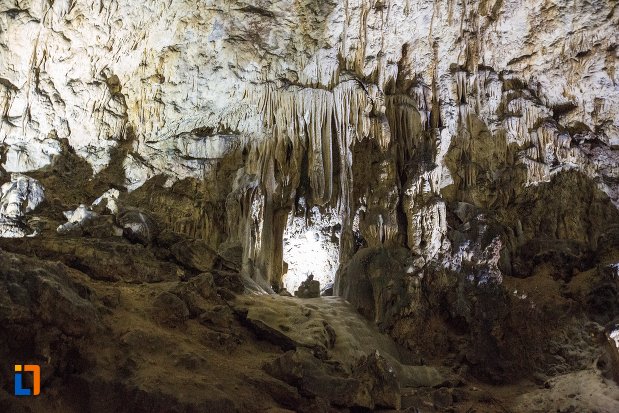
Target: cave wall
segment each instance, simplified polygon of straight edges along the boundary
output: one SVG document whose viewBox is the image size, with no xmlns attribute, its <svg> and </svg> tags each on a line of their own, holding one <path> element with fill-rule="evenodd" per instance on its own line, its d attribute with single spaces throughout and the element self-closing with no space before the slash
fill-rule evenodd
<svg viewBox="0 0 619 413">
<path fill-rule="evenodd" d="M 360 247 L 406 246 L 415 256 L 415 269 L 438 261 L 449 267 L 462 251 L 463 240 L 478 237 L 466 231 L 453 232 L 453 222 L 466 222 L 481 213 L 490 217 L 502 242 L 498 268 L 509 274 L 527 273 L 526 262 L 540 233 L 548 238 L 584 243 L 582 255 L 594 248 L 604 222 L 616 223 L 616 208 L 619 204 L 619 101 L 617 65 L 617 5 L 611 1 L 510 1 L 504 0 L 442 1 L 408 0 L 286 1 L 270 2 L 157 0 L 139 4 L 125 0 L 90 2 L 77 0 L 7 0 L 0 5 L 0 136 L 3 150 L 2 167 L 7 172 L 32 172 L 51 165 L 69 149 L 91 166 L 91 173 L 132 193 L 126 196 L 153 210 L 171 229 L 208 240 L 213 247 L 242 248 L 245 272 L 270 284 L 279 283 L 285 268 L 281 241 L 289 215 L 304 216 L 314 206 L 341 216 L 340 262 L 345 265 Z M 535 203 L 580 193 L 576 209 L 546 211 Z M 565 189 L 539 197 L 553 179 L 569 172 Z M 107 175 L 111 165 L 123 170 L 120 178 Z M 593 200 L 598 207 L 592 216 L 586 206 Z"/>
</svg>

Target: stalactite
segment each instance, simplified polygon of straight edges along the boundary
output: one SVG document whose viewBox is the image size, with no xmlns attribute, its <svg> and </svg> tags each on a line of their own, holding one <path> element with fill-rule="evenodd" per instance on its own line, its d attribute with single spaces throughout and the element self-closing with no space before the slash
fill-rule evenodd
<svg viewBox="0 0 619 413">
<path fill-rule="evenodd" d="M 430 117 L 432 101 L 431 92 L 430 88 L 428 86 L 421 84 L 416 84 L 411 90 L 410 92 L 415 103 L 415 107 L 416 107 L 421 117 L 422 124 L 422 128 L 426 130 L 431 128 Z"/>
<path fill-rule="evenodd" d="M 356 80 L 348 80 L 337 85 L 332 91 L 320 89 L 304 88 L 292 88 L 288 90 L 279 90 L 272 86 L 266 87 L 263 92 L 248 92 L 248 99 L 256 101 L 266 128 L 271 131 L 271 138 L 274 145 L 279 145 L 283 141 L 290 141 L 295 147 L 308 141 L 309 166 L 308 165 L 313 201 L 320 205 L 338 202 L 346 191 L 334 187 L 334 148 L 339 151 L 338 158 L 342 164 L 338 169 L 344 173 L 348 173 L 350 158 L 349 148 L 355 140 L 370 135 L 368 113 L 367 109 L 369 104 L 367 94 Z M 346 178 L 339 181 L 346 182 Z"/>
<path fill-rule="evenodd" d="M 418 155 L 421 149 L 421 140 L 424 129 L 424 122 L 417 108 L 419 104 L 412 97 L 402 95 L 387 96 L 386 103 L 387 110 L 386 114 L 389 121 L 391 139 L 396 142 L 401 146 L 400 157 L 399 161 L 401 165 Z"/>
<path fill-rule="evenodd" d="M 265 238 L 275 239 L 283 233 L 284 219 L 272 228 L 273 210 L 292 208 L 300 177 L 303 153 L 307 155 L 307 175 L 309 179 L 310 199 L 311 204 L 335 209 L 340 216 L 347 219 L 350 209 L 350 195 L 352 187 L 352 144 L 367 138 L 378 140 L 383 148 L 389 144 L 391 133 L 384 113 L 383 120 L 371 116 L 372 112 L 385 110 L 379 102 L 377 90 L 370 88 L 370 93 L 356 78 L 341 81 L 332 89 L 291 87 L 284 90 L 271 84 L 262 89 L 246 90 L 244 96 L 248 103 L 256 108 L 260 116 L 252 114 L 246 116 L 253 119 L 260 119 L 267 134 L 263 140 L 249 144 L 249 154 L 245 165 L 245 173 L 258 176 L 262 187 L 260 207 L 254 204 L 254 208 L 262 208 L 264 216 L 258 221 L 246 217 L 247 223 L 243 242 L 251 244 L 247 251 L 246 260 L 256 266 L 261 266 L 264 279 L 273 281 L 280 277 L 278 264 L 281 259 L 279 255 L 266 257 Z M 421 120 L 409 97 L 407 103 L 410 108 L 404 110 L 398 121 L 403 128 L 402 134 L 408 136 L 410 141 L 421 128 Z M 262 228 L 249 229 L 257 225 Z M 337 170 L 340 176 L 333 176 Z"/>
<path fill-rule="evenodd" d="M 282 90 L 270 85 L 263 90 L 246 90 L 245 95 L 248 102 L 255 102 L 269 136 L 252 151 L 247 163 L 251 170 L 253 164 L 264 185 L 265 204 L 277 196 L 282 196 L 282 187 L 298 184 L 298 177 L 289 177 L 290 171 L 282 170 L 282 178 L 276 178 L 266 173 L 266 169 L 259 170 L 273 155 L 281 165 L 290 165 L 283 158 L 285 145 L 291 145 L 295 165 L 300 165 L 299 154 L 304 151 L 308 154 L 308 175 L 313 205 L 334 205 L 345 220 L 349 219 L 350 203 L 349 195 L 353 185 L 351 172 L 352 158 L 351 148 L 354 143 L 367 138 L 376 139 L 380 148 L 386 148 L 393 142 L 398 142 L 408 160 L 421 149 L 419 139 L 425 129 L 431 126 L 430 116 L 432 95 L 428 87 L 420 85 L 409 95 L 384 96 L 374 85 L 363 86 L 356 79 L 342 81 L 331 90 L 293 87 Z M 246 239 L 253 244 L 248 257 L 255 263 L 259 261 L 260 247 L 256 240 Z M 397 229 L 390 227 L 387 232 L 390 239 L 396 237 Z M 333 172 L 339 170 L 339 179 L 334 179 Z M 352 223 L 342 222 L 343 227 L 350 227 Z M 249 234 L 259 234 L 261 230 L 253 230 Z M 286 205 L 286 199 L 280 198 L 280 203 Z M 424 112 L 423 120 L 419 108 Z M 386 237 L 383 230 L 382 240 Z"/>
<path fill-rule="evenodd" d="M 457 100 L 458 104 L 465 104 L 467 103 L 466 99 L 468 91 L 467 88 L 467 72 L 463 71 L 457 71 L 455 75 L 456 83 L 456 92 Z"/>
</svg>

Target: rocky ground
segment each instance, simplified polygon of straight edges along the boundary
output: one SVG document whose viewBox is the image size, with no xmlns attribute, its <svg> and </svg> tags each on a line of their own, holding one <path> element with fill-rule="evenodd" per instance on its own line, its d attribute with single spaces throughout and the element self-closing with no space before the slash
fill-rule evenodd
<svg viewBox="0 0 619 413">
<path fill-rule="evenodd" d="M 49 230 L 31 239 L 0 239 L 0 306 L 2 353 L 0 408 L 7 412 L 139 412 L 266 411 L 275 412 L 364 411 L 541 412 L 614 412 L 619 408 L 619 389 L 613 381 L 615 356 L 602 327 L 610 313 L 607 306 L 616 305 L 616 268 L 603 265 L 616 257 L 616 249 L 606 247 L 604 258 L 596 268 L 576 274 L 567 282 L 556 278 L 543 266 L 527 280 L 505 276 L 503 283 L 512 324 L 491 326 L 513 349 L 528 350 L 518 358 L 501 351 L 480 357 L 475 329 L 484 329 L 483 322 L 459 326 L 445 314 L 451 304 L 436 307 L 422 337 L 418 337 L 413 347 L 398 332 L 363 316 L 358 305 L 337 297 L 305 299 L 269 294 L 240 274 L 234 262 L 221 257 L 204 243 L 164 230 L 150 244 L 133 243 L 121 236 L 93 236 L 85 224 L 83 235 L 61 235 Z M 12 395 L 12 364 L 18 362 L 42 365 L 42 393 L 39 397 L 18 399 Z M 494 358 L 526 368 L 514 380 L 489 379 L 484 372 L 499 365 L 479 366 Z M 372 252 L 375 257 L 395 253 L 386 248 Z M 381 303 L 372 309 L 389 309 Z"/>
</svg>

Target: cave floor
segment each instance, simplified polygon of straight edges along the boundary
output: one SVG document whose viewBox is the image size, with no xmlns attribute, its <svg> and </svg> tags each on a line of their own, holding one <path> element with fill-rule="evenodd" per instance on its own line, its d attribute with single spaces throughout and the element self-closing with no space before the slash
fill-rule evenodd
<svg viewBox="0 0 619 413">
<path fill-rule="evenodd" d="M 3 378 L 0 405 L 5 412 L 142 411 L 351 411 L 345 405 L 366 399 L 331 392 L 345 392 L 350 380 L 363 376 L 381 395 L 391 410 L 375 405 L 374 411 L 394 411 L 394 407 L 409 411 L 488 412 L 619 411 L 619 388 L 597 372 L 593 360 L 589 368 L 534 382 L 526 381 L 500 386 L 485 384 L 459 372 L 452 358 L 424 358 L 395 344 L 340 297 L 307 299 L 246 292 L 238 273 L 219 265 L 206 272 L 197 271 L 198 261 L 181 262 L 163 248 L 132 244 L 121 238 L 97 239 L 48 236 L 29 240 L 0 240 L 0 271 L 4 285 L 1 293 L 2 315 L 3 335 L 8 338 L 2 355 L 6 365 L 22 360 L 42 365 L 42 393 L 40 397 L 16 400 L 10 393 L 10 382 Z M 360 375 L 358 360 L 370 359 L 375 353 L 377 362 L 369 368 L 376 376 Z M 22 286 L 19 295 L 13 291 L 15 282 Z"/>
</svg>

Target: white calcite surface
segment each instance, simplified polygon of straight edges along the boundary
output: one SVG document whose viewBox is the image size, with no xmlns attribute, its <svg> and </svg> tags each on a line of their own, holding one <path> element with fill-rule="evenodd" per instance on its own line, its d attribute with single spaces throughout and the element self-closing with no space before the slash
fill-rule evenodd
<svg viewBox="0 0 619 413">
<path fill-rule="evenodd" d="M 89 206 L 81 204 L 74 210 L 64 211 L 63 214 L 67 220 L 67 222 L 57 227 L 57 232 L 61 234 L 67 234 L 74 230 L 77 230 L 100 215 L 97 211 L 101 211 L 104 215 L 115 215 L 119 213 L 118 198 L 120 194 L 118 189 L 111 189 L 106 191 Z M 117 235 L 122 235 L 122 230 L 116 226 Z"/>
<path fill-rule="evenodd" d="M 77 0 L 3 0 L 0 7 L 0 143 L 7 151 L 1 165 L 9 172 L 33 171 L 49 164 L 64 151 L 64 140 L 99 173 L 116 157 L 120 155 L 127 189 L 132 192 L 157 175 L 167 176 L 166 186 L 184 178 L 209 176 L 217 162 L 243 147 L 244 163 L 230 192 L 229 236 L 244 246 L 243 262 L 266 280 L 282 275 L 283 252 L 278 245 L 286 224 L 282 211 L 289 210 L 304 173 L 312 205 L 335 207 L 341 217 L 343 234 L 351 229 L 353 211 L 366 211 L 356 235 L 370 246 L 403 239 L 413 252 L 430 259 L 445 250 L 446 212 L 443 190 L 468 191 L 475 204 L 501 203 L 493 191 L 506 184 L 524 187 L 539 185 L 565 170 L 581 171 L 619 206 L 619 131 L 618 16 L 615 1 L 545 0 L 425 0 L 267 1 L 113 0 L 105 3 Z M 354 181 L 354 171 L 373 165 L 353 166 L 358 143 L 370 153 L 385 153 L 379 174 L 382 188 L 358 190 L 364 178 Z M 511 179 L 510 172 L 525 170 L 524 181 Z M 341 239 L 353 251 L 350 234 Z"/>
<path fill-rule="evenodd" d="M 45 198 L 44 188 L 38 181 L 25 175 L 17 173 L 12 173 L 9 182 L 4 183 L 0 188 L 0 237 L 6 237 L 10 238 L 27 236 L 30 232 L 25 223 L 25 215 L 33 211 Z"/>
<path fill-rule="evenodd" d="M 350 139 L 370 136 L 387 144 L 395 132 L 380 125 L 393 99 L 409 99 L 411 116 L 420 118 L 421 127 L 431 126 L 430 111 L 440 110 L 441 148 L 446 150 L 464 118 L 482 119 L 495 139 L 521 147 L 521 161 L 529 170 L 529 183 L 544 181 L 561 169 L 576 168 L 591 176 L 618 177 L 617 154 L 610 149 L 619 145 L 619 98 L 617 66 L 617 17 L 611 1 L 512 1 L 348 0 L 344 2 L 283 1 L 271 2 L 157 0 L 141 3 L 125 0 L 100 3 L 85 1 L 5 0 L 0 5 L 0 141 L 9 148 L 3 166 L 9 171 L 33 171 L 47 164 L 61 151 L 60 140 L 64 139 L 98 171 L 108 165 L 111 150 L 132 133 L 136 136 L 133 149 L 139 157 L 128 156 L 125 162 L 132 189 L 160 171 L 178 178 L 203 174 L 209 159 L 221 157 L 240 136 L 256 139 L 286 136 L 295 139 L 305 128 L 316 148 L 333 132 L 320 125 L 333 118 L 339 138 L 346 147 Z M 320 173 L 330 174 L 332 157 L 322 151 Z M 616 200 L 616 185 L 600 182 L 600 186 Z M 329 196 L 329 177 L 314 176 L 313 181 L 323 181 L 325 196 Z M 390 89 L 408 82 L 395 98 Z M 600 142 L 584 149 L 576 141 Z M 524 89 L 520 97 L 509 96 L 512 89 Z M 444 184 L 450 178 L 438 172 L 437 179 Z M 579 133 L 569 133 L 565 127 L 574 127 Z"/>
<path fill-rule="evenodd" d="M 74 229 L 78 228 L 86 223 L 98 215 L 96 212 L 94 212 L 84 204 L 80 204 L 74 211 L 64 211 L 63 213 L 66 219 L 67 219 L 67 223 L 58 226 L 57 231 L 58 233 L 63 234 L 67 233 Z"/>
<path fill-rule="evenodd" d="M 92 203 L 92 208 L 99 207 L 104 208 L 108 212 L 112 214 L 117 214 L 119 211 L 118 198 L 121 192 L 117 189 L 110 189 L 105 192 Z"/>
<path fill-rule="evenodd" d="M 336 226 L 338 222 L 337 214 L 321 214 L 315 207 L 310 213 L 312 218 L 308 220 L 301 217 L 290 216 L 284 233 L 283 259 L 287 264 L 287 271 L 283 279 L 283 287 L 291 293 L 297 290 L 303 281 L 307 279 L 309 275 L 313 275 L 315 280 L 319 281 L 321 290 L 334 283 L 335 275 L 339 265 L 339 231 Z"/>
</svg>

